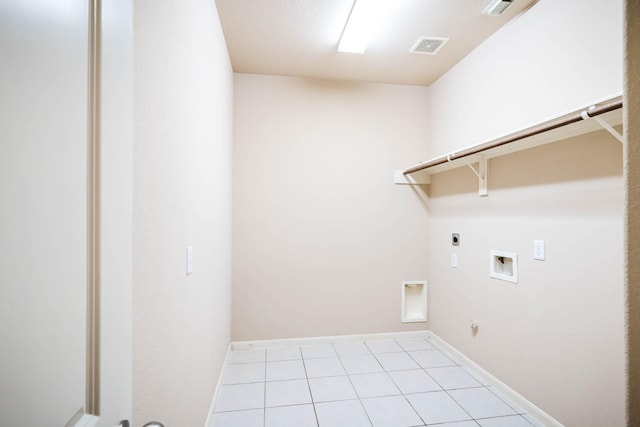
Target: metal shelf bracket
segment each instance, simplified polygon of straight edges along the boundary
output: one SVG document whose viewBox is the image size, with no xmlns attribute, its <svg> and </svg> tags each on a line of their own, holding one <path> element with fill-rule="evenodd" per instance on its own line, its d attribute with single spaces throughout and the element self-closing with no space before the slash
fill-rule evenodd
<svg viewBox="0 0 640 427">
<path fill-rule="evenodd" d="M 479 166 L 479 170 L 476 170 L 466 158 L 462 158 L 466 164 L 473 172 L 478 178 L 479 192 L 479 196 L 484 197 L 488 197 L 488 188 L 487 184 L 488 178 L 488 159 L 483 155 L 478 162 Z"/>
<path fill-rule="evenodd" d="M 588 111 L 583 111 L 581 114 L 582 118 L 585 120 L 591 119 L 596 121 L 596 122 L 613 136 L 621 143 L 623 143 L 623 136 L 619 132 L 603 119 L 597 116 L 593 116 L 593 117 L 589 115 L 589 111 L 593 110 L 596 106 L 592 106 Z"/>
</svg>

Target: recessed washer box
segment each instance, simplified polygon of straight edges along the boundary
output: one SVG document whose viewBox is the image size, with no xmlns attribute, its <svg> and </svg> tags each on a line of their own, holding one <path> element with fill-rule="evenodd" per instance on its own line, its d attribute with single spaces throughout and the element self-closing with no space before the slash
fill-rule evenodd
<svg viewBox="0 0 640 427">
<path fill-rule="evenodd" d="M 518 283 L 517 272 L 517 254 L 513 252 L 509 252 L 494 250 L 490 250 L 490 277 L 514 283 Z"/>
<path fill-rule="evenodd" d="M 402 282 L 402 295 L 401 318 L 401 323 L 426 322 L 427 320 L 427 284 L 426 280 L 420 280 L 416 281 L 406 281 Z"/>
</svg>

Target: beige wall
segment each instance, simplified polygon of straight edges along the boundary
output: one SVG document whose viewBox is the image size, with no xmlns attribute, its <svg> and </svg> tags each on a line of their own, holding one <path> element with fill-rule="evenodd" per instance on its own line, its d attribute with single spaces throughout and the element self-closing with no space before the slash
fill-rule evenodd
<svg viewBox="0 0 640 427">
<path fill-rule="evenodd" d="M 204 425 L 220 370 L 230 341 L 231 255 L 231 188 L 232 74 L 214 2 L 206 0 L 174 1 L 141 0 L 134 3 L 134 140 L 134 336 L 134 415 L 136 426 L 155 419 L 169 426 L 191 426 Z M 186 276 L 186 249 L 193 246 L 193 274 Z"/>
<path fill-rule="evenodd" d="M 434 176 L 430 191 L 431 258 L 430 263 L 432 330 L 565 425 L 595 426 L 624 424 L 623 212 L 624 194 L 620 144 L 607 133 L 602 132 L 490 160 L 488 199 L 477 196 L 477 179 L 466 167 Z M 622 91 L 622 21 L 621 2 L 613 2 L 603 9 L 598 1 L 541 2 L 488 40 L 430 88 L 431 124 L 428 151 L 434 156 L 504 134 Z M 489 249 L 516 251 L 519 258 L 519 285 L 488 278 Z M 546 240 L 546 261 L 533 261 L 533 239 Z M 461 246 L 454 250 L 449 242 L 451 232 L 461 232 Z M 476 336 L 471 333 L 468 322 L 473 318 L 481 325 Z M 458 253 L 459 268 L 450 268 L 450 253 Z M 593 28 L 598 28 L 595 45 L 581 41 L 593 34 Z"/>
<path fill-rule="evenodd" d="M 431 113 L 427 151 L 430 158 L 525 128 L 587 105 L 602 98 L 622 93 L 622 71 L 623 21 L 622 0 L 607 2 L 606 8 L 599 0 L 571 0 L 565 1 L 539 0 L 533 7 L 496 33 L 431 86 L 430 97 Z"/>
<path fill-rule="evenodd" d="M 477 179 L 466 167 L 435 175 L 430 190 L 431 257 L 430 262 L 431 300 L 431 330 L 565 425 L 580 426 L 623 425 L 624 405 L 623 233 L 622 145 L 610 135 L 600 132 L 490 160 L 489 198 L 480 198 L 477 193 Z M 489 278 L 489 253 L 492 249 L 517 253 L 519 284 Z M 533 260 L 533 240 L 545 240 L 546 261 Z M 457 249 L 450 245 L 450 234 L 461 233 L 461 244 Z M 473 319 L 480 325 L 477 335 L 473 335 L 468 324 Z M 450 268 L 451 253 L 458 255 L 458 269 Z"/>
<path fill-rule="evenodd" d="M 426 122 L 426 88 L 403 86 L 341 83 L 292 78 L 235 74 L 233 213 L 233 340 L 249 340 L 399 331 L 426 329 L 426 323 L 400 324 L 400 281 L 426 278 L 429 240 L 426 207 L 412 188 L 393 185 L 393 169 L 400 169 L 422 157 Z"/>
<path fill-rule="evenodd" d="M 638 333 L 640 329 L 640 265 L 637 261 L 640 257 L 640 218 L 638 214 L 640 207 L 640 120 L 640 58 L 637 53 L 640 49 L 640 0 L 626 0 L 626 80 L 625 84 L 626 128 L 626 158 L 625 166 L 627 189 L 626 224 L 627 238 L 626 256 L 627 266 L 627 302 L 628 386 L 627 400 L 628 426 L 640 425 L 640 367 L 638 362 L 640 358 L 640 337 Z"/>
</svg>

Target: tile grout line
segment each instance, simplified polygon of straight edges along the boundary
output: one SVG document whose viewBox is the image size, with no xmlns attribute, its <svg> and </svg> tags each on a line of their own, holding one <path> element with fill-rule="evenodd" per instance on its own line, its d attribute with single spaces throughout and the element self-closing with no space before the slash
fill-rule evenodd
<svg viewBox="0 0 640 427">
<path fill-rule="evenodd" d="M 501 418 L 518 417 L 524 419 L 528 424 L 532 426 L 531 424 L 523 415 L 519 414 L 513 414 L 509 415 L 503 415 L 484 417 L 474 418 L 474 421 L 478 422 L 480 420 L 488 420 Z"/>
<path fill-rule="evenodd" d="M 403 397 L 407 402 L 423 423 L 426 427 L 428 425 L 427 424 L 426 420 L 422 418 L 422 417 L 415 407 L 413 405 L 408 399 L 405 394 L 400 388 L 397 384 L 396 385 L 401 392 Z M 428 375 L 428 374 L 424 368 L 413 358 L 409 352 L 404 349 L 400 344 L 396 342 L 397 346 L 398 344 L 408 356 L 417 363 L 420 368 Z M 440 385 L 436 382 L 436 384 Z M 392 380 L 393 382 L 393 377 Z"/>
<path fill-rule="evenodd" d="M 301 346 L 299 346 L 298 349 L 302 361 L 303 367 L 305 371 L 305 376 L 307 383 L 311 400 L 311 404 L 313 409 L 316 422 L 316 425 L 319 426 L 319 419 L 317 413 L 315 402 L 313 396 L 312 389 L 311 391 L 310 385 L 305 359 L 304 359 Z"/>
<path fill-rule="evenodd" d="M 266 412 L 267 404 L 266 406 L 267 392 L 266 386 L 267 382 L 267 348 L 264 348 L 264 353 L 265 367 L 264 372 L 265 376 L 264 385 L 264 395 L 263 422 L 263 427 L 266 427 Z"/>
<path fill-rule="evenodd" d="M 522 412 L 522 408 L 518 407 L 515 406 L 515 403 L 510 403 L 502 396 L 493 391 L 495 387 L 491 385 L 487 385 L 486 387 L 488 390 L 490 392 L 509 407 L 514 410 L 517 414 L 522 416 L 528 414 L 527 412 Z"/>
<path fill-rule="evenodd" d="M 468 372 L 464 368 L 467 366 L 461 363 L 463 362 L 457 362 L 450 356 L 448 352 L 443 351 L 436 343 L 430 343 L 435 349 L 439 350 L 442 354 L 453 362 L 455 366 L 459 367 L 468 375 L 481 385 L 478 387 L 468 387 L 453 389 L 443 389 L 452 400 L 465 411 L 468 415 L 472 417 L 473 421 L 480 425 L 477 419 L 470 414 L 449 392 L 451 390 L 459 390 L 475 388 L 483 388 L 488 391 L 497 398 L 508 407 L 516 413 L 514 415 L 521 416 L 526 422 L 530 424 L 519 412 L 519 411 L 506 402 L 490 390 L 489 391 L 489 386 L 483 383 Z M 443 386 L 427 372 L 426 368 L 424 368 L 425 372 L 441 387 Z M 506 415 L 507 416 L 487 417 L 484 418 L 497 418 L 509 416 L 513 415 Z"/>
<path fill-rule="evenodd" d="M 408 399 L 406 395 L 402 390 L 399 385 L 393 378 L 390 374 L 389 376 L 392 382 L 397 387 L 400 392 L 402 397 L 412 409 L 425 426 L 427 426 L 426 422 L 415 408 Z M 406 353 L 409 357 L 412 360 L 417 363 L 419 367 L 423 370 L 420 364 L 403 348 L 394 340 L 394 343 L 402 348 L 402 353 Z"/>
<path fill-rule="evenodd" d="M 451 399 L 470 417 L 476 424 L 479 424 L 475 418 L 456 400 L 455 399 L 449 392 L 449 390 L 445 389 L 442 384 L 439 383 L 436 378 L 435 378 L 427 372 L 427 368 L 423 368 L 423 369 L 427 375 L 433 379 L 442 389 L 447 395 Z M 461 365 L 459 365 L 438 348 L 431 343 L 429 343 L 434 349 L 439 351 L 453 363 L 455 367 L 459 367 Z M 419 362 L 412 357 L 407 350 L 407 352 L 412 359 L 417 362 L 419 366 L 422 367 Z M 481 384 L 476 380 L 482 387 L 483 385 Z M 422 421 L 425 421 L 425 425 L 427 424 L 425 420 Z"/>
<path fill-rule="evenodd" d="M 533 426 L 532 422 L 527 419 L 529 413 L 510 403 L 502 396 L 498 394 L 493 386 L 476 377 L 473 373 L 469 372 L 465 364 L 451 357 L 436 344 L 427 339 L 422 338 L 432 348 L 407 350 L 412 348 L 412 343 L 405 343 L 407 349 L 395 339 L 389 340 L 403 350 L 397 351 L 383 351 L 375 354 L 366 341 L 358 341 L 353 343 L 363 344 L 367 351 L 367 355 L 371 355 L 382 370 L 393 385 L 397 388 L 399 395 L 372 396 L 371 398 L 378 398 L 402 396 L 423 423 L 428 425 L 408 399 L 410 395 L 444 391 L 451 400 L 470 417 L 470 421 L 478 425 L 480 420 L 514 417 L 518 417 L 524 420 L 527 425 Z M 485 416 L 476 418 L 458 402 L 451 392 L 458 390 L 468 390 L 470 389 L 484 389 L 513 412 L 512 414 Z M 441 390 L 410 393 L 406 393 L 401 390 L 397 382 L 389 373 L 397 372 L 410 371 L 419 370 L 427 374 Z M 479 384 L 475 386 L 445 389 L 440 382 L 429 373 L 426 369 L 447 368 L 457 367 Z M 370 424 L 374 424 L 363 402 L 364 398 L 360 396 L 352 380 L 352 376 L 372 374 L 377 372 L 364 372 L 349 374 L 343 361 L 343 357 L 356 356 L 351 354 L 347 351 L 343 356 L 339 354 L 336 345 L 343 342 L 331 342 L 327 343 L 334 352 L 351 386 L 355 393 L 356 397 Z M 424 368 L 410 352 L 425 351 L 428 350 L 437 350 L 453 363 L 453 365 Z M 411 361 L 417 364 L 419 368 L 412 368 L 393 370 L 387 370 L 380 361 L 379 356 L 386 354 L 400 354 L 405 353 Z M 224 386 L 263 383 L 264 396 L 263 401 L 263 427 L 266 427 L 267 394 L 268 348 L 261 348 L 264 359 L 264 381 L 259 381 L 222 384 Z M 309 375 L 306 364 L 308 360 L 304 357 L 301 346 L 296 346 L 299 359 L 283 359 L 286 361 L 301 360 L 317 426 L 320 426 L 316 404 L 322 402 L 315 402 L 311 388 Z M 239 363 L 226 362 L 225 368 L 230 365 L 245 365 L 257 362 L 249 360 Z M 253 410 L 251 408 L 216 412 L 240 412 Z M 326 402 L 343 402 L 355 399 L 338 399 Z M 278 405 L 278 407 L 300 406 L 304 404 L 290 404 L 288 405 Z M 314 357 L 310 359 L 323 359 L 331 358 L 335 356 Z M 318 377 L 323 378 L 339 377 L 343 375 L 331 375 Z M 274 382 L 287 381 L 285 378 Z"/>
<path fill-rule="evenodd" d="M 359 394 L 354 385 L 351 379 L 351 377 L 343 363 L 342 358 L 336 349 L 334 344 L 332 342 L 332 346 L 338 357 L 338 359 L 344 370 L 348 380 L 352 387 L 357 398 L 357 400 L 365 414 L 371 426 L 373 426 L 373 423 L 367 411 L 363 404 Z M 368 351 L 369 349 L 363 341 L 363 346 L 364 344 Z M 377 360 L 374 355 L 374 359 Z"/>
<path fill-rule="evenodd" d="M 443 385 L 438 382 L 437 379 L 430 375 L 426 368 L 424 370 L 426 374 L 430 376 L 442 389 L 447 395 L 451 399 L 455 402 L 456 406 L 457 405 L 477 424 L 479 424 L 473 416 L 463 407 L 458 402 L 449 392 L 448 390 L 443 387 Z"/>
<path fill-rule="evenodd" d="M 449 392 L 448 390 L 444 390 L 451 399 L 466 413 L 470 416 L 472 420 L 478 424 L 480 424 L 479 423 L 476 418 L 465 409 Z"/>
</svg>

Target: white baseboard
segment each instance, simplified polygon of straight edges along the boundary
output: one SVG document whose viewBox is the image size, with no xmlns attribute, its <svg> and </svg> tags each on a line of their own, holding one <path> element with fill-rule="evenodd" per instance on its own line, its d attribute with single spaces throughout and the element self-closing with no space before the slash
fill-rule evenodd
<svg viewBox="0 0 640 427">
<path fill-rule="evenodd" d="M 398 338 L 427 337 L 427 331 L 412 331 L 408 332 L 398 332 L 370 334 L 344 335 L 337 336 L 311 337 L 284 339 L 268 340 L 248 341 L 232 342 L 232 350 L 242 350 L 262 348 L 269 348 L 286 346 L 291 345 L 308 345 L 358 340 L 368 341 L 390 339 Z"/>
<path fill-rule="evenodd" d="M 564 427 L 563 425 L 541 409 L 532 403 L 491 374 L 485 370 L 479 365 L 442 339 L 431 331 L 427 331 L 427 339 L 433 341 L 438 346 L 450 353 L 467 367 L 487 385 L 491 385 L 503 395 L 546 426 L 551 427 Z"/>
<path fill-rule="evenodd" d="M 316 337 L 232 342 L 229 346 L 225 360 L 225 366 L 232 350 L 244 350 L 280 347 L 292 345 L 308 345 L 328 343 L 335 343 L 358 340 L 365 341 L 422 337 L 434 342 L 439 347 L 467 366 L 484 385 L 492 386 L 514 404 L 520 407 L 537 421 L 548 427 L 565 427 L 548 414 L 502 382 L 431 331 L 424 331 L 400 332 Z M 209 427 L 211 425 L 218 392 L 221 386 L 222 376 L 221 372 L 214 394 L 205 427 Z"/>
<path fill-rule="evenodd" d="M 96 426 L 99 420 L 99 417 L 94 415 L 88 414 L 83 411 L 85 410 L 81 408 L 72 418 L 70 421 L 65 424 L 65 427 L 92 427 Z"/>
</svg>

